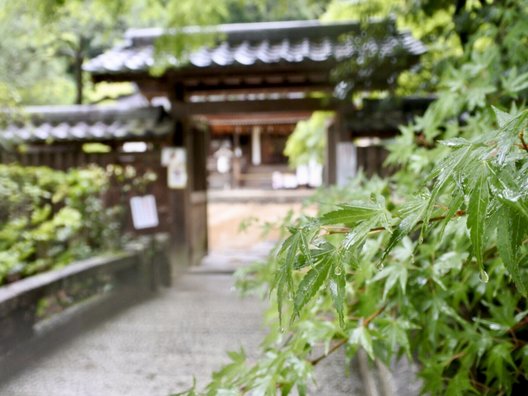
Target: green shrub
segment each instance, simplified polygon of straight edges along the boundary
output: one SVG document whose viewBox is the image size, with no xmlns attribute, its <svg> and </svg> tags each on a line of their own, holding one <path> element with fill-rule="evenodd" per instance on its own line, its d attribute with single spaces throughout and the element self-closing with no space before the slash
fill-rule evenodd
<svg viewBox="0 0 528 396">
<path fill-rule="evenodd" d="M 95 167 L 80 169 L 73 169 L 67 172 L 62 172 L 43 167 L 25 167 L 17 165 L 0 165 L 0 284 L 54 268 L 62 267 L 77 259 L 82 259 L 99 252 L 120 248 L 120 225 L 117 220 L 120 208 L 104 208 L 102 197 L 108 186 L 108 176 L 103 169 Z"/>
</svg>

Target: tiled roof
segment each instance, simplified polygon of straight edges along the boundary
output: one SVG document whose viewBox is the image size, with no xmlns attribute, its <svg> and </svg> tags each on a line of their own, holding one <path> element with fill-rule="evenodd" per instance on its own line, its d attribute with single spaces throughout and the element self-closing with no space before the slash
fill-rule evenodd
<svg viewBox="0 0 528 396">
<path fill-rule="evenodd" d="M 173 123 L 162 107 L 145 107 L 125 109 L 117 107 L 75 106 L 54 106 L 52 107 L 31 107 L 25 108 L 19 117 L 22 121 L 8 123 L 6 127 L 0 130 L 0 140 L 11 144 L 32 143 L 40 143 L 58 141 L 92 141 L 131 140 L 149 137 L 159 137 L 171 133 L 173 129 Z"/>
<path fill-rule="evenodd" d="M 393 21 L 372 22 L 366 30 L 357 23 L 348 22 L 344 23 L 323 24 L 318 21 L 298 21 L 296 22 L 282 22 L 220 25 L 214 30 L 206 29 L 207 33 L 217 32 L 220 38 L 215 46 L 202 48 L 189 54 L 188 68 L 204 69 L 209 68 L 248 67 L 262 65 L 337 62 L 358 57 L 362 54 L 377 54 L 382 57 L 417 57 L 426 51 L 422 43 L 414 38 L 407 32 L 397 32 Z M 127 73 L 145 73 L 154 63 L 154 41 L 165 33 L 160 29 L 134 29 L 127 32 L 125 43 L 106 52 L 87 63 L 84 69 L 95 75 L 117 75 Z M 174 67 L 179 64 L 178 59 L 170 54 L 164 54 L 163 60 Z M 182 29 L 183 34 L 193 34 L 201 30 L 195 28 Z"/>
</svg>

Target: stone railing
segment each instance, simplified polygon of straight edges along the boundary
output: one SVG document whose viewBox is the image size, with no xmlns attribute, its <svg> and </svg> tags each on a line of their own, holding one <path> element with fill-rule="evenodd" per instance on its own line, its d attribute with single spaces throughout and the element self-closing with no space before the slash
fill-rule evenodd
<svg viewBox="0 0 528 396">
<path fill-rule="evenodd" d="M 36 327 L 43 318 L 58 315 L 79 303 L 102 294 L 129 292 L 135 295 L 148 293 L 155 290 L 160 286 L 170 286 L 171 274 L 167 253 L 167 237 L 159 235 L 155 237 L 148 237 L 129 245 L 123 252 L 89 259 L 73 263 L 61 269 L 40 274 L 0 287 L 0 357 L 34 336 Z M 50 308 L 50 300 L 55 306 Z"/>
</svg>

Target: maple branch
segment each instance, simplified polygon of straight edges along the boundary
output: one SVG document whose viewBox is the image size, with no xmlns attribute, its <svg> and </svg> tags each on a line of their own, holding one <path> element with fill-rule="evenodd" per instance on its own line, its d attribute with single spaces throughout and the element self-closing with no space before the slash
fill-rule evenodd
<svg viewBox="0 0 528 396">
<path fill-rule="evenodd" d="M 337 350 L 349 340 L 345 338 L 340 340 L 330 348 L 328 352 L 308 362 L 313 366 L 317 365 L 318 363 L 326 358 Z M 375 312 L 365 319 L 363 321 L 362 326 L 367 326 L 371 322 L 385 310 L 388 304 L 385 304 Z"/>
<path fill-rule="evenodd" d="M 473 376 L 471 376 L 470 380 L 473 386 L 478 389 L 482 391 L 488 392 L 492 389 L 491 388 L 473 378 Z"/>
<path fill-rule="evenodd" d="M 309 361 L 309 363 L 313 366 L 317 365 L 320 362 L 329 356 L 337 350 L 347 342 L 346 338 L 340 340 L 329 349 L 328 353 L 322 355 L 314 359 Z"/>
<path fill-rule="evenodd" d="M 368 317 L 368 318 L 363 321 L 363 326 L 366 326 L 371 322 L 385 310 L 387 306 L 387 304 L 385 304 L 375 312 Z"/>
<path fill-rule="evenodd" d="M 524 139 L 524 129 L 519 132 L 519 138 L 521 142 L 521 146 L 524 150 L 528 152 L 528 145 Z"/>
<path fill-rule="evenodd" d="M 464 351 L 461 352 L 456 354 L 450 357 L 448 361 L 447 362 L 446 366 L 447 366 L 453 362 L 455 360 L 459 359 L 465 355 L 467 353 Z"/>
<path fill-rule="evenodd" d="M 350 232 L 354 228 L 348 227 L 322 227 L 329 235 L 334 234 L 345 234 Z M 440 221 L 445 220 L 448 216 L 437 216 L 429 219 L 429 224 Z M 380 227 L 371 228 L 368 232 L 370 234 L 384 231 L 388 230 L 384 227 L 380 226 Z M 463 216 L 466 214 L 464 210 L 458 210 L 452 218 L 455 218 Z M 423 224 L 423 221 L 418 221 L 417 225 Z"/>
<path fill-rule="evenodd" d="M 528 317 L 527 315 L 524 319 L 517 323 L 508 330 L 515 333 L 518 330 L 528 325 Z"/>
</svg>

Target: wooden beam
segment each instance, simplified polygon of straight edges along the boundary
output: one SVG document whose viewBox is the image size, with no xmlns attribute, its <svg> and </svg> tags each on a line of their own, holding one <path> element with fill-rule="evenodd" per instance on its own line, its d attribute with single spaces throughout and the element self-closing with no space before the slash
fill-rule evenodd
<svg viewBox="0 0 528 396">
<path fill-rule="evenodd" d="M 253 100 L 235 101 L 202 102 L 182 103 L 173 107 L 172 112 L 173 116 L 177 118 L 187 117 L 197 115 L 222 114 L 268 113 L 273 112 L 283 113 L 286 112 L 300 112 L 304 111 L 311 112 L 319 110 L 335 110 L 339 106 L 339 102 L 335 100 L 323 98 L 303 98 L 301 99 Z"/>
<path fill-rule="evenodd" d="M 297 83 L 290 82 L 280 83 L 254 83 L 244 82 L 237 85 L 220 84 L 214 86 L 202 84 L 196 85 L 186 85 L 187 95 L 202 95 L 235 94 L 251 93 L 282 92 L 332 92 L 334 88 L 333 85 L 324 83 L 305 81 Z"/>
</svg>

